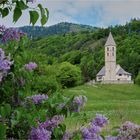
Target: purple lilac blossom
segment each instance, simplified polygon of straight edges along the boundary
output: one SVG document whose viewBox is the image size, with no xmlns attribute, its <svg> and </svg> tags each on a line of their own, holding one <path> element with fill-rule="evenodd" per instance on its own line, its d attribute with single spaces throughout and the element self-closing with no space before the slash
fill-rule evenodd
<svg viewBox="0 0 140 140">
<path fill-rule="evenodd" d="M 43 128 L 32 128 L 32 129 L 29 136 L 29 140 L 51 140 L 51 132 Z"/>
<path fill-rule="evenodd" d="M 0 83 L 4 77 L 6 77 L 10 69 L 12 64 L 13 64 L 13 61 L 10 61 L 10 54 L 7 58 L 7 56 L 5 56 L 5 52 L 0 48 Z"/>
<path fill-rule="evenodd" d="M 140 126 L 128 121 L 124 123 L 119 130 L 118 140 L 135 140 L 140 139 Z"/>
<path fill-rule="evenodd" d="M 72 136 L 72 134 L 68 131 L 67 130 L 62 139 L 63 140 L 69 140 Z"/>
<path fill-rule="evenodd" d="M 37 64 L 34 62 L 29 62 L 29 63 L 24 65 L 25 69 L 29 71 L 35 70 L 37 68 Z"/>
<path fill-rule="evenodd" d="M 4 25 L 0 25 L 0 35 L 2 35 L 5 31 L 6 29 Z"/>
<path fill-rule="evenodd" d="M 83 140 L 103 140 L 101 136 L 100 137 L 100 133 L 102 129 L 102 127 L 106 125 L 108 121 L 108 119 L 102 115 L 98 114 L 97 114 L 95 119 L 90 122 L 89 126 L 82 128 L 81 127 L 81 132 Z"/>
<path fill-rule="evenodd" d="M 42 103 L 43 100 L 47 100 L 48 98 L 48 96 L 44 94 L 40 94 L 36 95 L 30 96 L 25 99 L 30 100 L 35 104 L 39 104 Z"/>
<path fill-rule="evenodd" d="M 100 114 L 96 114 L 96 118 L 94 120 L 93 119 L 91 123 L 95 125 L 96 126 L 104 127 L 108 122 L 108 119 L 104 116 Z"/>
<path fill-rule="evenodd" d="M 39 123 L 39 127 L 41 128 L 45 128 L 50 131 L 51 130 L 56 127 L 64 120 L 64 116 L 60 115 L 55 115 L 55 116 L 50 119 L 49 119 L 42 123 Z"/>
<path fill-rule="evenodd" d="M 2 39 L 3 44 L 4 43 L 6 43 L 6 42 L 14 40 L 19 41 L 21 37 L 25 35 L 26 34 L 21 31 L 16 30 L 18 29 L 12 28 L 8 28 L 8 30 L 7 28 L 3 34 Z"/>
<path fill-rule="evenodd" d="M 71 110 L 75 112 L 79 112 L 81 107 L 82 108 L 83 108 L 85 104 L 87 101 L 87 100 L 86 96 L 76 96 L 73 100 L 72 104 L 71 105 Z"/>
</svg>

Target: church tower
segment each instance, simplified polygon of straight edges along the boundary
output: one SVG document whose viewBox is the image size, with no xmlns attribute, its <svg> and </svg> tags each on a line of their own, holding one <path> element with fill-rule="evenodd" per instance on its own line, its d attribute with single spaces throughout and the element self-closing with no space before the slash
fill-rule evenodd
<svg viewBox="0 0 140 140">
<path fill-rule="evenodd" d="M 105 75 L 104 80 L 108 81 L 112 81 L 116 80 L 116 44 L 111 33 L 111 31 L 106 42 L 105 47 Z"/>
</svg>

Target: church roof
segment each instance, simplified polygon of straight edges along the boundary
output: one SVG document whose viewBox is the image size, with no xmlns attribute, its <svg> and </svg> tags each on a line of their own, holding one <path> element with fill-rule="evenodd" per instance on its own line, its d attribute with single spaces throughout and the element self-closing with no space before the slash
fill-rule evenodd
<svg viewBox="0 0 140 140">
<path fill-rule="evenodd" d="M 97 76 L 104 76 L 105 74 L 105 65 L 97 74 Z"/>
<path fill-rule="evenodd" d="M 126 72 L 124 69 L 120 67 L 116 74 L 119 75 L 120 74 L 124 75 L 122 74 L 131 75 L 131 73 Z"/>
<path fill-rule="evenodd" d="M 106 46 L 116 46 L 116 44 L 113 37 L 111 32 L 110 32 L 106 42 L 105 45 Z"/>
<path fill-rule="evenodd" d="M 116 68 L 117 72 L 116 70 L 116 75 L 122 74 L 122 75 L 126 74 L 124 75 L 132 75 L 132 74 L 127 72 L 119 65 L 118 64 Z M 97 74 L 97 76 L 105 76 L 105 66 L 103 67 L 102 68 Z"/>
</svg>

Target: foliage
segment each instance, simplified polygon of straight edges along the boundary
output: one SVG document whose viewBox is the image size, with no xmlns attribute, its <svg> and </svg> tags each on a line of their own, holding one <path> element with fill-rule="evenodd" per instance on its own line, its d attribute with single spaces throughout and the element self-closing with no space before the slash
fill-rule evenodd
<svg viewBox="0 0 140 140">
<path fill-rule="evenodd" d="M 81 83 L 81 73 L 80 68 L 67 62 L 62 62 L 64 63 L 61 63 L 57 74 L 57 78 L 60 83 L 61 83 L 62 87 L 72 87 L 77 85 Z"/>
<path fill-rule="evenodd" d="M 135 80 L 135 83 L 138 85 L 140 85 L 140 72 L 139 72 Z"/>
<path fill-rule="evenodd" d="M 39 14 L 38 9 L 40 12 L 40 18 L 41 16 L 40 20 L 41 24 L 42 25 L 46 24 L 47 21 L 49 16 L 49 13 L 47 8 L 43 8 L 41 4 L 39 4 L 34 8 L 29 6 L 29 3 L 33 2 L 34 4 L 35 0 L 11 0 L 13 1 L 9 0 L 1 0 L 0 3 L 0 17 L 4 18 L 4 17 L 8 16 L 11 11 L 13 12 L 13 22 L 17 22 L 22 15 L 22 12 L 28 9 L 29 9 L 30 19 L 30 23 L 33 25 L 37 22 L 39 18 Z"/>
</svg>

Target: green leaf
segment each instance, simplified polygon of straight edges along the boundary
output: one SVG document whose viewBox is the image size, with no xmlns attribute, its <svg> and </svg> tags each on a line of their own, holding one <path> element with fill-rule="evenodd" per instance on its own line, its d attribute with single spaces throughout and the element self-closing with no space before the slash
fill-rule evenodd
<svg viewBox="0 0 140 140">
<path fill-rule="evenodd" d="M 38 4 L 38 6 L 40 10 L 41 16 L 43 17 L 45 15 L 45 11 L 41 4 Z"/>
<path fill-rule="evenodd" d="M 0 123 L 0 140 L 2 140 L 6 139 L 6 126 L 4 124 Z"/>
<path fill-rule="evenodd" d="M 5 110 L 3 106 L 0 108 L 0 113 L 3 118 L 7 117 L 6 116 Z"/>
<path fill-rule="evenodd" d="M 6 114 L 4 115 L 9 116 L 11 112 L 11 106 L 9 104 L 5 104 L 4 108 L 5 110 L 5 111 Z"/>
<path fill-rule="evenodd" d="M 8 8 L 5 8 L 1 10 L 2 18 L 6 17 L 9 13 L 9 12 Z"/>
<path fill-rule="evenodd" d="M 17 20 L 21 17 L 22 13 L 21 8 L 20 10 L 17 6 L 14 10 L 13 21 L 13 22 L 17 22 Z"/>
<path fill-rule="evenodd" d="M 29 11 L 30 15 L 30 23 L 34 25 L 37 21 L 39 17 L 39 15 L 37 11 Z"/>
<path fill-rule="evenodd" d="M 45 14 L 41 19 L 41 23 L 42 25 L 46 24 L 47 20 L 48 20 Z"/>
<path fill-rule="evenodd" d="M 49 17 L 49 11 L 46 7 L 45 9 L 47 16 L 48 19 Z"/>
<path fill-rule="evenodd" d="M 28 8 L 28 6 L 23 2 L 25 1 L 17 1 L 16 4 L 17 2 L 17 7 L 22 10 L 24 10 Z"/>
</svg>

